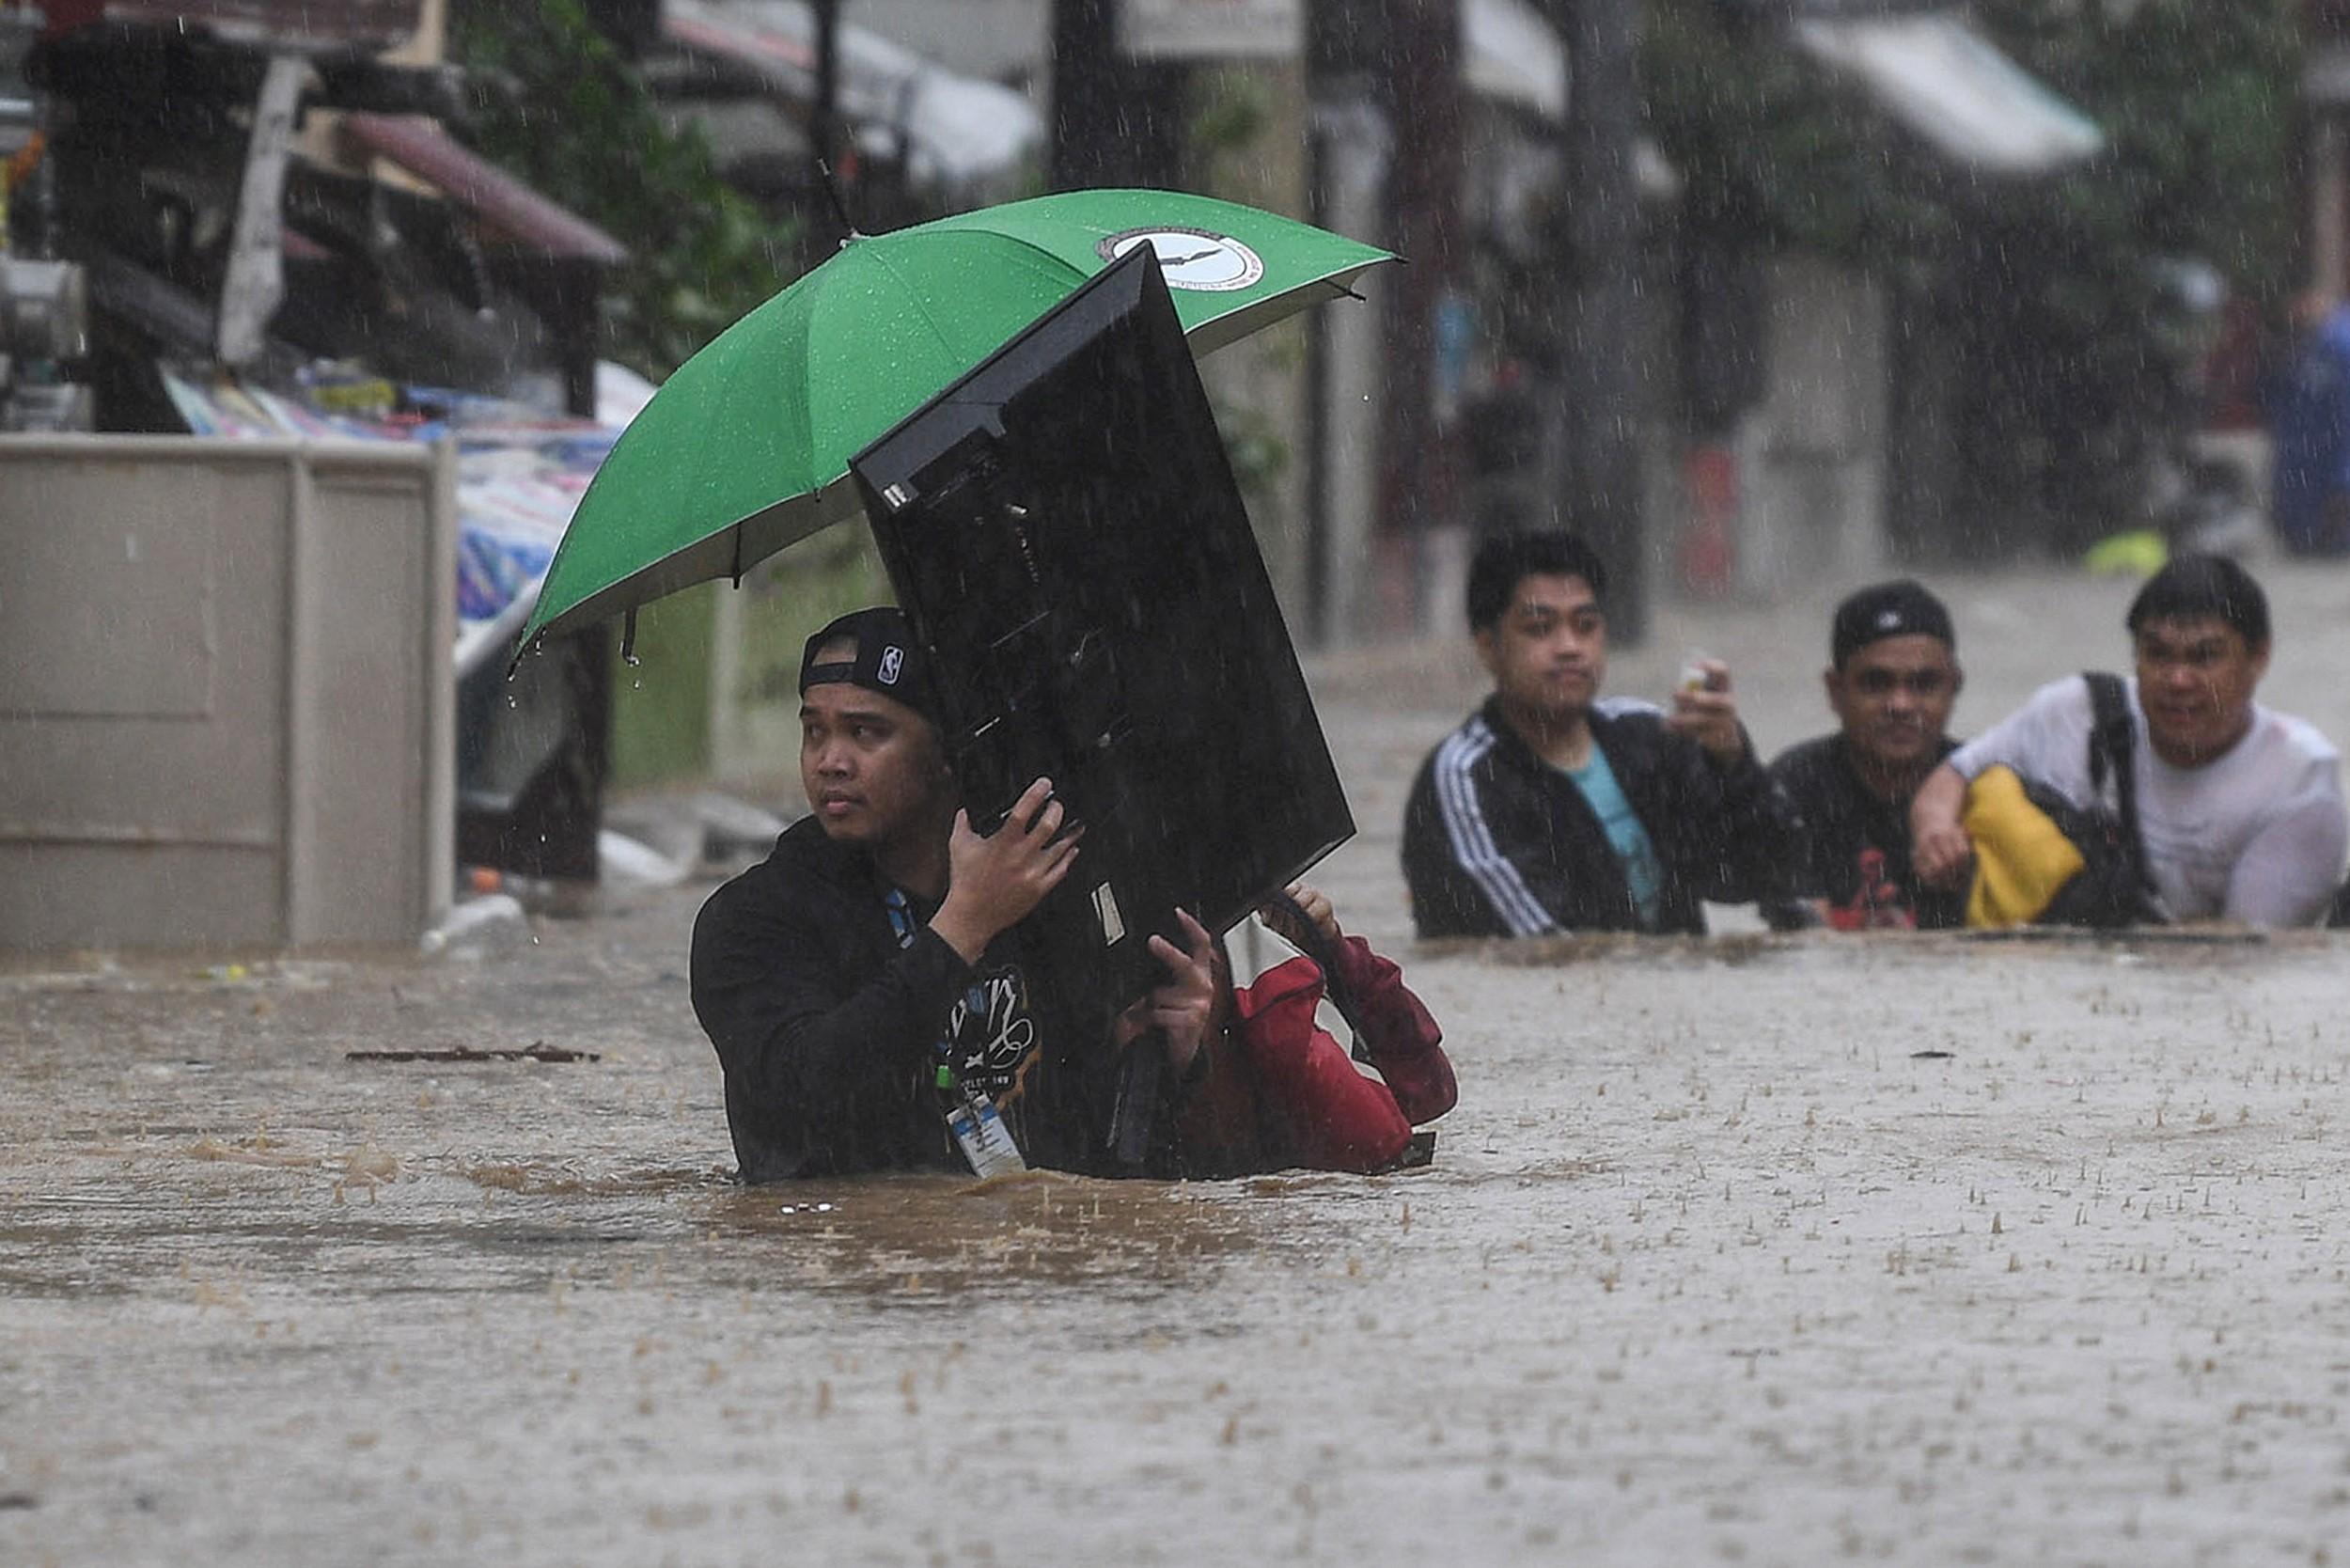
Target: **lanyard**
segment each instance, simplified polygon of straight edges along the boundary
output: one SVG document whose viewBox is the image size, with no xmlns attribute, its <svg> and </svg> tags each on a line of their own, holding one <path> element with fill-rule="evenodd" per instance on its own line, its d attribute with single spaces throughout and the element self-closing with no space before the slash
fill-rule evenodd
<svg viewBox="0 0 2350 1568">
<path fill-rule="evenodd" d="M 909 900 L 902 889 L 892 885 L 885 893 L 885 903 L 892 928 L 902 949 L 909 949 L 914 945 L 917 929 Z M 943 1030 L 936 1045 L 939 1059 L 935 1073 L 935 1083 L 941 1090 L 952 1092 L 958 1089 L 958 1077 L 953 1063 L 954 1040 L 952 1029 Z M 964 997 L 966 1016 L 985 1016 L 987 1004 L 984 987 L 975 979 Z"/>
<path fill-rule="evenodd" d="M 902 949 L 912 948 L 916 936 L 916 923 L 913 917 L 909 901 L 903 890 L 892 885 L 886 891 L 885 902 L 892 928 Z"/>
<path fill-rule="evenodd" d="M 1012 1134 L 994 1104 L 978 1085 L 961 1083 L 955 1066 L 955 1032 L 950 1024 L 937 1041 L 938 1060 L 933 1073 L 948 1136 L 976 1174 L 983 1178 L 1026 1170 L 1028 1167 Z M 901 888 L 891 886 L 884 899 L 893 929 L 903 949 L 914 946 L 917 928 L 908 898 Z M 986 990 L 976 977 L 966 992 L 964 1018 L 987 1019 Z"/>
</svg>

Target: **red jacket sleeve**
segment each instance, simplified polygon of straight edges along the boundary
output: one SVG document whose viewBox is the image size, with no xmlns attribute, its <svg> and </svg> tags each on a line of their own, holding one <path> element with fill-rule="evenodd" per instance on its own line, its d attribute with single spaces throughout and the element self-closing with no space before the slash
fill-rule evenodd
<svg viewBox="0 0 2350 1568">
<path fill-rule="evenodd" d="M 1285 1132 L 1288 1156 L 1306 1168 L 1370 1172 L 1386 1168 L 1402 1156 L 1410 1140 L 1410 1125 L 1386 1085 L 1358 1072 L 1345 1048 L 1313 1016 L 1323 990 L 1321 972 L 1309 958 L 1296 957 L 1277 965 L 1235 994 L 1240 1028 L 1264 1106 Z"/>
<path fill-rule="evenodd" d="M 1456 1077 L 1441 1044 L 1441 1029 L 1415 994 L 1404 985 L 1400 966 L 1374 952 L 1361 937 L 1346 936 L 1335 956 L 1359 1015 L 1355 1021 L 1373 1065 L 1384 1077 L 1400 1109 L 1412 1125 L 1420 1125 L 1445 1115 L 1457 1100 Z"/>
</svg>

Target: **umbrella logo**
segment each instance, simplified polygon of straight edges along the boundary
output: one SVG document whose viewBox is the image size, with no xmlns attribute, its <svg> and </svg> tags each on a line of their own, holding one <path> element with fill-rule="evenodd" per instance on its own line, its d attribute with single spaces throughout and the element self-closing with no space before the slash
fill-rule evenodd
<svg viewBox="0 0 2350 1568">
<path fill-rule="evenodd" d="M 1261 279 L 1265 269 L 1261 258 L 1246 244 L 1229 235 L 1200 227 L 1164 227 L 1130 229 L 1103 238 L 1095 246 L 1104 262 L 1120 259 L 1139 244 L 1150 243 L 1156 252 L 1166 282 L 1172 289 L 1198 291 L 1230 291 L 1247 288 Z"/>
</svg>

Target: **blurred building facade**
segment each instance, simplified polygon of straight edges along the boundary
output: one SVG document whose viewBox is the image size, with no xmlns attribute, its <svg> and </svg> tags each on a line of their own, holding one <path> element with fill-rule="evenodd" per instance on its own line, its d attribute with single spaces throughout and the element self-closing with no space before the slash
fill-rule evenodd
<svg viewBox="0 0 2350 1568">
<path fill-rule="evenodd" d="M 2350 298 L 2350 0 L 2304 0 L 2302 12 L 2307 52 L 2301 96 L 2307 112 L 2303 147 L 2308 287 L 2329 299 Z"/>
<path fill-rule="evenodd" d="M 471 496 L 559 494 L 530 455 L 588 423 L 596 410 L 598 294 L 603 275 L 627 257 L 618 241 L 468 149 L 442 127 L 467 113 L 465 81 L 443 62 L 445 0 L 49 0 L 0 13 L 11 87 L 0 108 L 8 158 L 0 241 L 8 280 L 47 268 L 73 277 L 74 325 L 44 357 L 9 355 L 9 424 L 20 430 L 307 440 L 396 445 L 464 427 L 469 478 L 478 451 L 502 476 L 461 482 Z M 470 728 L 432 730 L 434 747 L 512 761 L 495 787 L 460 768 L 455 824 L 385 823 L 385 842 L 458 842 L 466 856 L 540 874 L 593 876 L 605 759 L 606 658 L 600 635 L 554 652 L 543 690 L 473 701 Z M 381 585 L 409 635 L 389 636 L 385 619 L 337 616 L 297 595 L 283 607 L 290 626 L 323 614 L 404 670 L 417 638 L 439 644 L 426 668 L 447 680 L 470 641 L 475 685 L 494 682 L 488 637 L 450 638 L 470 560 L 501 573 L 511 566 L 492 502 L 489 533 L 438 556 L 441 571 Z M 217 443 L 135 447 L 148 495 L 174 460 L 185 463 L 186 511 L 150 518 L 166 546 L 210 572 L 226 571 L 199 543 L 238 520 L 206 510 L 222 494 Z M 305 788 L 296 755 L 401 776 L 410 760 L 374 755 L 385 731 L 331 702 L 311 714 L 274 787 L 291 796 Z M 211 653 L 153 635 L 112 644 L 114 658 L 204 663 Z M 346 651 L 296 640 L 287 644 L 288 682 L 315 681 Z M 309 510 L 306 536 L 349 550 L 340 491 Z M 88 582 L 86 613 L 134 614 L 116 582 Z M 16 517 L 8 528 L 105 529 L 107 516 Z M 315 912 L 281 923 L 286 941 L 342 927 Z M 423 514 L 455 533 L 454 488 Z M 451 803 L 428 791 L 408 804 L 440 812 Z M 253 760 L 231 736 L 223 768 Z M 109 446 L 88 455 L 103 473 Z"/>
<path fill-rule="evenodd" d="M 1617 421 L 1637 455 L 1632 545 L 1652 582 L 1760 598 L 1826 574 L 1858 579 L 1936 535 L 1957 457 L 1950 344 L 1970 308 L 1961 274 L 1892 283 L 1693 221 L 1692 179 L 1636 134 L 1622 139 L 1620 352 L 1633 369 L 1607 413 L 1572 407 L 1592 325 L 1570 309 L 1596 263 L 1578 253 L 1574 23 L 1591 8 L 1535 0 L 584 0 L 589 13 L 628 52 L 671 123 L 698 129 L 734 188 L 802 221 L 803 253 L 776 271 L 778 286 L 838 238 L 815 157 L 829 153 L 854 223 L 875 229 L 1032 191 L 1049 180 L 1180 185 L 1297 214 L 1405 255 L 1365 292 L 1237 345 L 1204 364 L 1271 566 L 1301 641 L 1328 644 L 1450 628 L 1468 552 L 1482 532 L 1557 521 L 1574 525 L 1575 419 Z M 595 410 L 597 285 L 619 243 L 469 151 L 443 127 L 465 114 L 465 85 L 444 62 L 448 0 L 49 0 L 39 18 L 28 76 L 40 145 L 11 185 L 20 247 L 82 266 L 92 351 L 77 357 L 91 419 L 113 429 L 169 429 L 178 408 L 158 368 L 175 357 L 290 383 L 321 360 L 354 362 L 387 383 L 429 378 L 574 415 Z M 598 744 L 557 769 L 498 769 L 510 808 L 517 777 L 539 777 L 544 812 L 592 820 L 612 721 L 624 776 L 702 771 L 746 778 L 788 772 L 794 736 L 784 713 L 801 620 L 880 590 L 870 556 L 825 541 L 815 601 L 787 604 L 773 572 L 751 573 L 744 592 L 697 590 L 647 613 L 646 642 L 663 657 L 618 682 L 600 645 L 543 696 Z M 1885 177 L 1998 192 L 2093 156 L 2098 131 L 1945 11 L 1840 4 L 1771 8 L 1754 45 L 1799 57 L 1880 127 Z M 533 826 L 538 870 L 592 870 L 591 850 Z M 2312 201 L 2343 211 L 2340 156 L 2313 159 Z"/>
</svg>

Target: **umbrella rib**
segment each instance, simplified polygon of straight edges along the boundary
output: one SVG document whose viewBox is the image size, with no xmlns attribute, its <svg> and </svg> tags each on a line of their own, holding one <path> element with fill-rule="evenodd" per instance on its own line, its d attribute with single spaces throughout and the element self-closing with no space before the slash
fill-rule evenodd
<svg viewBox="0 0 2350 1568">
<path fill-rule="evenodd" d="M 951 217 L 895 231 L 888 238 L 900 235 L 910 236 L 925 232 L 967 234 L 1010 243 L 1029 250 L 1053 265 L 1083 273 L 1082 269 L 1048 245 L 1023 234 L 988 227 L 983 224 L 957 222 Z M 1086 228 L 1096 235 L 1097 240 L 1113 231 L 1089 226 L 1073 226 Z M 954 215 L 960 217 L 976 218 L 984 214 L 983 208 L 979 212 Z"/>
<path fill-rule="evenodd" d="M 906 292 L 908 301 L 941 346 L 951 353 L 957 345 L 942 328 L 906 275 L 897 265 L 894 257 L 885 250 L 876 252 L 875 259 Z"/>
</svg>

